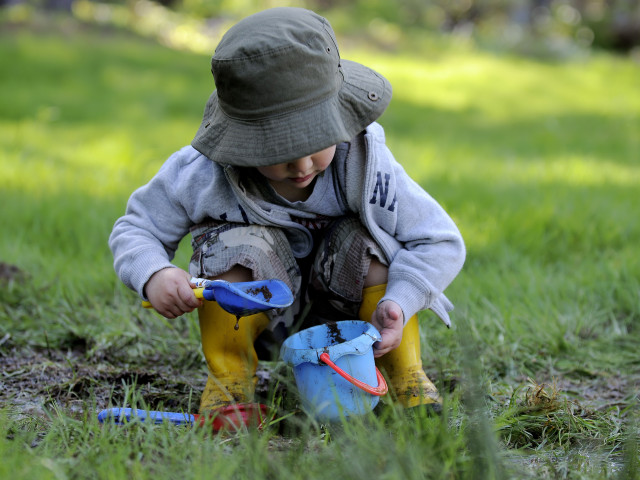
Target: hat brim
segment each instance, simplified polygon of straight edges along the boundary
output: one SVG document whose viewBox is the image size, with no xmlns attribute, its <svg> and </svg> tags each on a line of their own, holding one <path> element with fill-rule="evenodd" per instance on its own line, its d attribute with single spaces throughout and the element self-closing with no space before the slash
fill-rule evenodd
<svg viewBox="0 0 640 480">
<path fill-rule="evenodd" d="M 350 140 L 378 118 L 390 103 L 392 92 L 391 85 L 384 77 L 368 67 L 352 61 L 341 60 L 343 83 L 337 94 L 309 107 L 264 119 L 244 120 L 230 117 L 220 108 L 216 90 L 212 93 L 206 105 L 202 123 L 192 142 L 194 148 L 212 160 L 220 163 L 244 167 L 267 166 L 287 162 L 322 150 L 336 144 Z"/>
</svg>

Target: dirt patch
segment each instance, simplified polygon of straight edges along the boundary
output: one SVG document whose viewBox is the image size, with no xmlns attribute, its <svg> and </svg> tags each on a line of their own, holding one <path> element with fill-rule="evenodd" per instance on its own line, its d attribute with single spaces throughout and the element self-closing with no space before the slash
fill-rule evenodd
<svg viewBox="0 0 640 480">
<path fill-rule="evenodd" d="M 273 295 L 267 286 L 263 286 L 259 288 L 251 288 L 246 290 L 246 293 L 255 297 L 259 296 L 257 295 L 261 293 L 266 302 L 270 302 L 271 299 Z"/>
<path fill-rule="evenodd" d="M 41 415 L 55 404 L 70 414 L 79 416 L 88 409 L 96 412 L 111 406 L 122 406 L 128 392 L 133 388 L 150 409 L 197 412 L 200 395 L 206 382 L 206 367 L 181 370 L 159 364 L 144 368 L 134 368 L 126 364 L 114 364 L 102 361 L 88 360 L 81 351 L 42 351 L 7 349 L 0 351 L 0 405 L 10 406 L 14 413 L 24 415 Z M 602 376 L 537 378 L 538 382 L 553 386 L 552 390 L 531 390 L 532 401 L 538 402 L 550 400 L 542 394 L 548 392 L 579 401 L 584 407 L 603 411 L 613 407 L 623 409 L 633 403 L 640 381 L 640 375 L 607 374 Z M 257 394 L 267 398 L 274 379 L 280 377 L 282 372 L 274 373 L 274 363 L 260 362 L 257 374 L 258 378 Z M 445 382 L 444 388 L 450 391 L 455 389 L 457 382 Z"/>
<path fill-rule="evenodd" d="M 198 402 L 207 376 L 201 372 L 179 372 L 166 368 L 139 370 L 123 366 L 90 363 L 84 360 L 81 355 L 73 352 L 64 353 L 60 352 L 11 352 L 11 354 L 0 357 L 0 367 L 2 371 L 0 378 L 0 404 L 14 406 L 13 410 L 25 414 L 41 414 L 48 408 L 55 404 L 72 413 L 81 413 L 88 409 L 100 410 L 111 405 L 121 405 L 133 385 L 139 397 L 151 408 L 163 407 L 167 409 L 192 410 Z"/>
<path fill-rule="evenodd" d="M 342 335 L 342 333 L 337 323 L 338 322 L 329 321 L 325 323 L 328 330 L 330 336 L 333 341 L 333 343 L 327 346 L 340 344 L 346 342 L 346 339 Z"/>
<path fill-rule="evenodd" d="M 625 408 L 634 402 L 634 397 L 637 393 L 640 386 L 640 374 L 628 374 L 622 375 L 618 373 L 616 374 L 603 374 L 602 376 L 582 378 L 576 378 L 564 377 L 556 379 L 556 383 L 558 390 L 569 396 L 579 399 L 582 403 L 598 410 L 604 410 L 614 407 Z"/>
<path fill-rule="evenodd" d="M 123 406 L 127 393 L 133 389 L 148 408 L 197 413 L 200 396 L 204 388 L 207 376 L 206 368 L 181 371 L 159 365 L 154 368 L 136 369 L 126 365 L 116 365 L 86 361 L 82 354 L 73 351 L 65 352 L 6 351 L 0 358 L 0 405 L 12 407 L 13 413 L 24 415 L 41 415 L 55 404 L 70 414 L 79 416 L 86 411 L 98 411 L 111 406 Z M 266 395 L 269 387 L 270 373 L 268 365 L 261 365 L 258 371 L 257 393 Z"/>
</svg>

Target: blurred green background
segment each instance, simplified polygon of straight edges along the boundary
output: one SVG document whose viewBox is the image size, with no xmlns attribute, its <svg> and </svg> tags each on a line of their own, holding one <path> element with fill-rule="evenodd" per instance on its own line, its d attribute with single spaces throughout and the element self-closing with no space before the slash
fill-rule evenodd
<svg viewBox="0 0 640 480">
<path fill-rule="evenodd" d="M 449 211 L 463 233 L 470 254 L 462 274 L 448 292 L 458 306 L 455 315 L 485 324 L 479 335 L 494 369 L 520 371 L 510 356 L 517 349 L 525 362 L 534 362 L 539 351 L 574 354 L 595 330 L 618 336 L 637 320 L 640 267 L 635 253 L 639 239 L 638 204 L 640 133 L 640 67 L 635 35 L 639 7 L 623 1 L 457 1 L 453 2 L 212 1 L 189 0 L 164 6 L 144 0 L 105 3 L 78 1 L 25 2 L 13 0 L 0 7 L 0 55 L 6 68 L 0 69 L 0 194 L 1 214 L 0 261 L 19 266 L 37 287 L 32 303 L 5 289 L 4 317 L 12 320 L 0 327 L 16 345 L 43 345 L 57 335 L 61 342 L 80 337 L 94 352 L 114 347 L 110 342 L 131 327 L 130 316 L 153 323 L 115 276 L 107 241 L 114 220 L 123 213 L 130 192 L 148 180 L 170 154 L 190 141 L 199 124 L 204 104 L 214 86 L 209 70 L 209 57 L 225 29 L 243 15 L 274 5 L 303 5 L 323 12 L 337 30 L 342 56 L 367 64 L 388 77 L 395 88 L 392 103 L 381 119 L 390 147 L 407 171 Z M 436 328 L 424 350 L 429 360 L 442 359 L 457 365 L 455 340 Z M 43 308 L 63 328 L 50 330 L 48 340 L 36 326 L 46 317 Z M 198 341 L 193 324 L 188 323 L 187 351 Z M 191 251 L 181 247 L 176 262 L 185 268 Z M 539 331 L 536 336 L 526 335 L 533 323 Z"/>
<path fill-rule="evenodd" d="M 477 461 L 493 454 L 524 456 L 509 465 L 523 478 L 603 478 L 623 464 L 637 472 L 638 444 L 624 439 L 637 439 L 640 329 L 640 221 L 640 66 L 638 2 L 618 0 L 299 1 L 295 2 L 246 0 L 165 2 L 62 0 L 38 1 L 2 0 L 0 6 L 0 360 L 3 370 L 1 400 L 10 417 L 0 417 L 1 471 L 32 479 L 39 467 L 80 479 L 89 472 L 111 473 L 95 465 L 118 465 L 134 477 L 184 474 L 250 465 L 274 478 L 300 476 L 302 461 L 306 477 L 374 478 L 385 463 L 388 478 L 421 477 L 428 470 L 437 478 L 477 478 Z M 426 422 L 394 421 L 395 436 L 391 441 L 386 427 L 354 429 L 352 440 L 327 442 L 308 448 L 289 449 L 286 463 L 270 462 L 275 450 L 265 443 L 228 451 L 222 439 L 218 457 L 199 447 L 199 437 L 176 449 L 186 436 L 168 442 L 162 431 L 143 432 L 146 444 L 132 435 L 130 450 L 119 431 L 98 428 L 92 413 L 108 404 L 105 388 L 121 399 L 134 369 L 156 379 L 144 399 L 151 408 L 166 400 L 187 408 L 206 377 L 195 314 L 169 321 L 139 307 L 139 299 L 116 279 L 106 239 L 132 191 L 150 179 L 167 157 L 192 139 L 213 86 L 209 58 L 224 31 L 242 16 L 278 4 L 310 7 L 326 16 L 336 29 L 342 56 L 371 66 L 392 81 L 393 100 L 381 119 L 391 150 L 409 174 L 446 208 L 460 228 L 469 252 L 463 271 L 446 291 L 456 306 L 450 331 L 428 312 L 420 313 L 424 366 L 445 396 L 451 415 Z M 58 419 L 43 419 L 42 409 L 25 423 L 25 394 L 30 402 L 57 407 Z M 185 268 L 191 253 L 186 238 L 175 263 Z M 530 392 L 545 392 L 553 401 L 539 409 Z M 37 377 L 34 372 L 67 372 L 66 381 Z M 171 389 L 158 380 L 181 377 L 185 388 Z M 48 448 L 30 448 L 40 437 L 50 442 Z M 500 438 L 499 446 L 487 441 L 493 432 Z M 90 421 L 69 420 L 84 414 Z"/>
<path fill-rule="evenodd" d="M 515 50 L 529 55 L 564 56 L 571 55 L 582 49 L 594 47 L 623 52 L 635 51 L 640 43 L 640 6 L 636 0 L 406 0 L 399 1 L 369 0 L 165 0 L 158 2 L 147 0 L 114 0 L 107 2 L 96 2 L 89 0 L 0 0 L 0 7 L 11 21 L 24 21 L 38 11 L 53 12 L 66 10 L 82 20 L 131 28 L 141 33 L 159 37 L 167 44 L 199 51 L 210 51 L 215 42 L 217 33 L 238 19 L 262 9 L 279 6 L 300 6 L 330 16 L 335 30 L 366 37 L 375 44 L 387 48 L 411 45 L 412 34 L 428 32 L 472 39 L 494 48 Z"/>
</svg>

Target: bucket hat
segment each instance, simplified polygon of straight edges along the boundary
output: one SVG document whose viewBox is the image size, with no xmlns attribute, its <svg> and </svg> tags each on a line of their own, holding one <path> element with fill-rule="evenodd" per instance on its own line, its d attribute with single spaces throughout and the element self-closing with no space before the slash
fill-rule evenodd
<svg viewBox="0 0 640 480">
<path fill-rule="evenodd" d="M 391 98 L 391 86 L 385 78 L 371 69 L 356 62 L 341 59 L 333 29 L 325 18 L 309 10 L 292 7 L 280 7 L 263 11 L 245 18 L 228 30 L 217 47 L 211 61 L 212 71 L 216 88 L 206 104 L 202 122 L 192 142 L 194 148 L 212 160 L 220 163 L 244 167 L 267 166 L 290 161 L 351 139 L 379 117 L 387 107 Z"/>
</svg>

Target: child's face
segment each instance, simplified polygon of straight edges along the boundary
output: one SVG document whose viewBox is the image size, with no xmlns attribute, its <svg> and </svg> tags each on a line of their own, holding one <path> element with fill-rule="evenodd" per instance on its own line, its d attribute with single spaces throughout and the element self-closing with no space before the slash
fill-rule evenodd
<svg viewBox="0 0 640 480">
<path fill-rule="evenodd" d="M 285 163 L 261 167 L 256 167 L 259 172 L 268 179 L 269 182 L 278 193 L 291 201 L 306 199 L 310 193 L 310 188 L 314 179 L 329 166 L 335 154 L 336 146 L 334 145 L 316 153 Z"/>
</svg>

